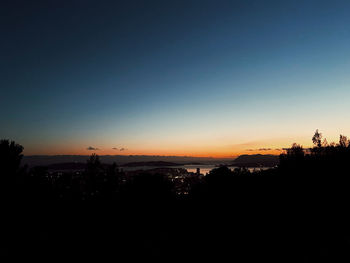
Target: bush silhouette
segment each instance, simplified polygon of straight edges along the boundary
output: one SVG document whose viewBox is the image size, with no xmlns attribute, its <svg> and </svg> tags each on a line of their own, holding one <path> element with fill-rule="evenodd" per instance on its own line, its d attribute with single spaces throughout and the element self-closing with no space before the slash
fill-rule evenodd
<svg viewBox="0 0 350 263">
<path fill-rule="evenodd" d="M 0 169 L 3 181 L 2 188 L 18 196 L 7 195 L 19 201 L 13 204 L 18 214 L 6 212 L 23 221 L 12 219 L 6 224 L 17 231 L 15 237 L 26 241 L 25 245 L 18 246 L 14 250 L 24 250 L 29 253 L 49 256 L 59 254 L 67 258 L 72 253 L 79 257 L 94 254 L 100 261 L 103 256 L 134 258 L 160 258 L 164 260 L 189 258 L 195 261 L 211 258 L 218 260 L 220 256 L 239 262 L 253 262 L 264 259 L 274 262 L 341 262 L 342 258 L 348 259 L 349 218 L 347 208 L 350 200 L 349 185 L 350 144 L 346 136 L 341 135 L 338 143 L 326 143 L 318 129 L 312 139 L 314 146 L 311 150 L 295 143 L 281 155 L 279 165 L 274 168 L 251 172 L 243 167 L 232 170 L 225 166 L 216 167 L 205 176 L 192 175 L 191 180 L 183 181 L 190 190 L 187 195 L 178 195 L 171 175 L 154 172 L 122 172 L 115 163 L 111 165 L 101 163 L 99 156 L 93 153 L 87 161 L 85 170 L 78 173 L 70 172 L 51 173 L 46 167 L 34 167 L 28 171 L 21 168 L 21 163 L 23 147 L 12 141 L 4 140 L 0 141 Z"/>
<path fill-rule="evenodd" d="M 19 171 L 21 162 L 23 156 L 22 154 L 23 148 L 21 145 L 17 144 L 13 141 L 5 140 L 1 140 L 0 143 L 0 170 L 2 175 L 5 176 L 12 176 L 16 175 Z"/>
</svg>

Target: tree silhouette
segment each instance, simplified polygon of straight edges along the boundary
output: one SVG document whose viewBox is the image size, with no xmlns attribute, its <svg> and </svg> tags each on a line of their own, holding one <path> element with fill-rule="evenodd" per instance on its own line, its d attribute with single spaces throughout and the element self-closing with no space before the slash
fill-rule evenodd
<svg viewBox="0 0 350 263">
<path fill-rule="evenodd" d="M 348 140 L 346 136 L 342 135 L 340 135 L 339 142 L 339 146 L 344 148 L 349 146 L 350 144 L 350 140 Z"/>
<path fill-rule="evenodd" d="M 322 135 L 323 134 L 319 133 L 318 128 L 315 132 L 314 136 L 312 138 L 313 144 L 318 147 L 321 147 L 322 145 Z"/>
<path fill-rule="evenodd" d="M 221 166 L 211 170 L 206 177 L 206 180 L 211 183 L 214 182 L 220 181 L 221 182 L 231 178 L 232 176 L 233 175 L 231 170 L 226 166 Z"/>
<path fill-rule="evenodd" d="M 322 143 L 322 147 L 328 147 L 329 145 L 329 144 L 326 138 L 325 137 Z"/>
<path fill-rule="evenodd" d="M 302 146 L 298 144 L 294 143 L 293 143 L 292 147 L 288 149 L 287 150 L 287 155 L 295 157 L 303 157 L 305 153 L 304 154 L 304 150 Z"/>
<path fill-rule="evenodd" d="M 96 173 L 102 168 L 102 164 L 101 163 L 98 155 L 94 153 L 93 153 L 87 161 L 87 172 L 90 173 Z"/>
<path fill-rule="evenodd" d="M 304 161 L 305 157 L 305 152 L 302 146 L 298 144 L 294 143 L 293 144 L 290 148 L 286 150 L 286 154 L 281 154 L 280 157 L 280 162 L 279 167 L 283 169 L 287 169 L 287 171 L 291 171 L 297 167 Z"/>
<path fill-rule="evenodd" d="M 5 140 L 1 140 L 0 143 L 0 168 L 1 174 L 5 176 L 6 177 L 13 177 L 13 176 L 18 174 L 19 173 L 21 161 L 23 156 L 22 154 L 23 148 L 21 145 L 17 144 L 13 141 Z"/>
</svg>

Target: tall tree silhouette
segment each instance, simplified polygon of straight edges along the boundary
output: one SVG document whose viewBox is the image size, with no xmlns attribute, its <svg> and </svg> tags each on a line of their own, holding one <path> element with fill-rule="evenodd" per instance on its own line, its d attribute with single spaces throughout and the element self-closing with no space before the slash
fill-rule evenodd
<svg viewBox="0 0 350 263">
<path fill-rule="evenodd" d="M 342 135 L 340 135 L 339 141 L 339 145 L 340 147 L 344 147 L 344 148 L 349 146 L 350 144 L 350 140 L 348 140 L 346 136 Z"/>
<path fill-rule="evenodd" d="M 322 145 L 322 135 L 323 134 L 319 133 L 318 128 L 315 132 L 314 136 L 312 138 L 313 144 L 318 147 L 321 147 Z"/>
<path fill-rule="evenodd" d="M 23 148 L 24 147 L 12 141 L 6 140 L 0 140 L 0 172 L 6 179 L 4 180 L 13 180 L 15 175 L 17 175 L 20 171 L 20 166 L 23 155 L 22 154 Z"/>
</svg>

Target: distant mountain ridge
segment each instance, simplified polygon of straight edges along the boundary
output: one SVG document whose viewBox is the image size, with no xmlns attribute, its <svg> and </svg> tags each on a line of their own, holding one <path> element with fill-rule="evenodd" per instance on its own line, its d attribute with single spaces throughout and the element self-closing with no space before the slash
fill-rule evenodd
<svg viewBox="0 0 350 263">
<path fill-rule="evenodd" d="M 143 166 L 156 166 L 160 167 L 169 166 L 176 166 L 192 164 L 204 165 L 211 164 L 228 164 L 231 166 L 258 167 L 262 166 L 269 167 L 273 167 L 279 163 L 279 155 L 269 155 L 257 154 L 255 155 L 241 155 L 235 159 L 233 158 L 223 158 L 201 157 L 173 156 L 158 156 L 136 155 L 103 155 L 99 156 L 102 163 L 107 164 L 111 164 L 115 162 L 120 166 L 130 167 Z M 49 169 L 83 169 L 90 155 L 57 155 L 53 156 L 39 155 L 34 156 L 24 156 L 22 164 L 26 164 L 30 167 L 39 166 L 48 166 Z"/>
<path fill-rule="evenodd" d="M 279 164 L 279 156 L 277 155 L 268 155 L 257 154 L 253 155 L 241 155 L 233 161 L 233 165 L 235 166 L 246 167 L 271 167 L 275 166 Z"/>
<path fill-rule="evenodd" d="M 99 155 L 101 162 L 107 164 L 111 164 L 115 161 L 120 166 L 124 164 L 136 162 L 169 162 L 181 165 L 188 164 L 210 164 L 227 163 L 231 163 L 234 158 L 224 158 L 202 157 L 180 156 L 167 156 L 145 155 Z M 86 163 L 90 155 L 29 155 L 31 156 L 24 155 L 22 163 L 26 164 L 30 167 L 37 166 L 46 166 L 54 164 L 63 163 Z"/>
<path fill-rule="evenodd" d="M 120 166 L 123 167 L 135 167 L 150 166 L 159 167 L 176 166 L 181 166 L 182 164 L 175 163 L 171 162 L 159 161 L 152 161 L 148 162 L 135 162 L 127 163 Z"/>
</svg>

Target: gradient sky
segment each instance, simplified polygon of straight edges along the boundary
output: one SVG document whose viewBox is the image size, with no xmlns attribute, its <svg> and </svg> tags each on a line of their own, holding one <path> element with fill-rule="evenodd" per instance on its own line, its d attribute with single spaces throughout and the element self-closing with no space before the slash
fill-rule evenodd
<svg viewBox="0 0 350 263">
<path fill-rule="evenodd" d="M 350 135 L 350 1 L 135 1 L 1 1 L 0 16 L 0 59 L 0 137 L 14 140 L 25 147 L 25 154 L 89 154 L 87 147 L 98 148 L 98 154 L 141 154 L 215 156 L 225 157 L 245 153 L 278 153 L 259 149 L 288 147 L 294 141 L 310 147 L 312 134 L 318 128 L 329 141 L 337 141 L 339 134 Z"/>
</svg>

